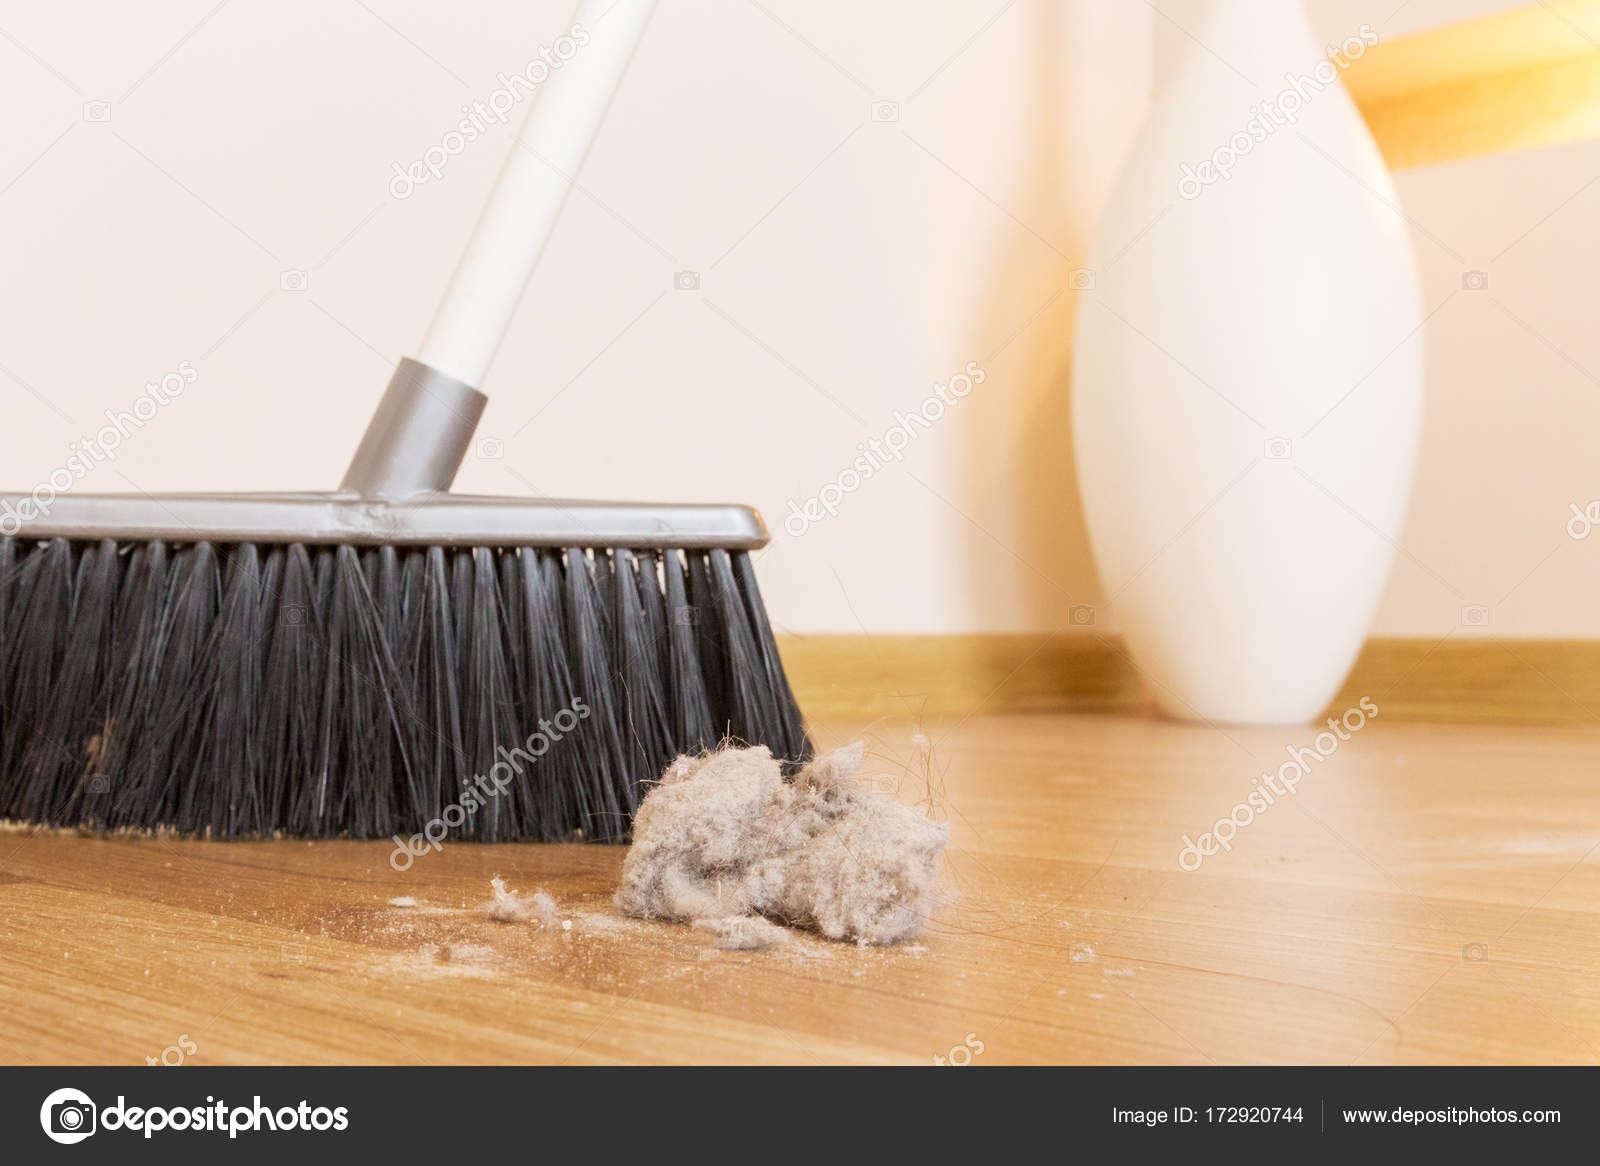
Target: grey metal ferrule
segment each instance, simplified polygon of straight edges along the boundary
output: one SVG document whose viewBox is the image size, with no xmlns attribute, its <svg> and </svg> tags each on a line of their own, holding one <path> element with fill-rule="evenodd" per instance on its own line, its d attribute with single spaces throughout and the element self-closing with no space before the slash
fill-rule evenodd
<svg viewBox="0 0 1600 1166">
<path fill-rule="evenodd" d="M 466 454 L 488 398 L 473 387 L 416 360 L 401 359 L 341 483 L 341 490 L 370 498 L 401 499 L 419 493 L 448 491 Z"/>
</svg>

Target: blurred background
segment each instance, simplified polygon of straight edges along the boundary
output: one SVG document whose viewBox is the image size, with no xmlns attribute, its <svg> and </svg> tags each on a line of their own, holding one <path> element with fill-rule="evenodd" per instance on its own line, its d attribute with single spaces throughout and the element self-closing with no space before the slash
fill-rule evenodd
<svg viewBox="0 0 1600 1166">
<path fill-rule="evenodd" d="M 776 626 L 789 633 L 1115 632 L 1116 619 L 1089 556 L 1070 448 L 1067 371 L 1077 299 L 1095 292 L 1086 241 L 1119 160 L 1152 96 L 1192 41 L 1193 6 L 1178 0 L 665 0 L 654 18 L 488 383 L 491 406 L 457 488 L 476 492 L 746 502 L 761 508 L 776 536 L 758 564 Z M 187 361 L 197 378 L 75 490 L 251 490 L 334 486 L 395 361 L 416 346 L 512 137 L 498 125 L 401 199 L 391 181 L 570 25 L 573 0 L 431 4 L 416 0 L 203 0 L 55 5 L 4 0 L 0 15 L 0 456 L 6 490 L 28 490 L 155 382 Z M 1415 495 L 1373 634 L 1377 636 L 1600 637 L 1600 548 L 1568 534 L 1568 521 L 1600 494 L 1593 439 L 1599 415 L 1600 142 L 1579 140 L 1403 168 L 1395 175 L 1423 274 L 1429 399 Z M 951 377 L 975 363 L 986 378 L 890 465 L 796 538 L 783 519 Z M 1523 6 L 1487 0 L 1307 0 L 1317 35 L 1335 46 L 1366 23 L 1386 41 Z M 1600 47 L 1562 5 L 1575 53 Z M 1162 246 L 1160 222 L 1132 246 Z"/>
</svg>

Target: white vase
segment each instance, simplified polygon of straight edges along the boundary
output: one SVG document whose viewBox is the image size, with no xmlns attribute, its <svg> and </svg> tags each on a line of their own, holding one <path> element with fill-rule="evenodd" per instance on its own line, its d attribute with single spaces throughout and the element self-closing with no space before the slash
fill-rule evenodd
<svg viewBox="0 0 1600 1166">
<path fill-rule="evenodd" d="M 1298 4 L 1287 0 L 1211 0 L 1181 64 L 1131 149 L 1090 248 L 1094 288 L 1080 296 L 1073 364 L 1073 433 L 1090 539 L 1104 587 L 1130 650 L 1164 710 L 1180 718 L 1239 723 L 1305 723 L 1336 694 L 1366 636 L 1400 539 L 1417 453 L 1423 397 L 1422 305 L 1412 243 L 1392 182 L 1372 138 Z M 1351 28 L 1345 59 L 1357 59 L 1376 38 Z"/>
</svg>

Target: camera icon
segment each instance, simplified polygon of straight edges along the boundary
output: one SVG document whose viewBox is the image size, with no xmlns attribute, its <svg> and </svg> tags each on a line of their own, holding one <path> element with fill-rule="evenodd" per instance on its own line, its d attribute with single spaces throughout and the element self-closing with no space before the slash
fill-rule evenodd
<svg viewBox="0 0 1600 1166">
<path fill-rule="evenodd" d="M 1470 942 L 1463 945 L 1462 952 L 1462 958 L 1464 962 L 1487 962 L 1489 958 L 1489 949 L 1487 943 L 1477 942 Z"/>
<path fill-rule="evenodd" d="M 280 287 L 283 291 L 299 293 L 307 290 L 309 282 L 308 272 L 297 269 L 290 269 L 282 272 L 280 276 Z"/>
<path fill-rule="evenodd" d="M 1286 460 L 1292 457 L 1292 444 L 1289 438 L 1282 437 L 1274 437 L 1266 440 L 1264 444 L 1263 456 L 1268 459 L 1275 460 Z"/>
<path fill-rule="evenodd" d="M 94 1106 L 74 1101 L 62 1101 L 53 1107 L 51 1113 L 51 1127 L 53 1132 L 71 1134 L 82 1133 L 86 1135 L 95 1132 L 96 1112 Z"/>
<path fill-rule="evenodd" d="M 93 100 L 85 103 L 82 108 L 82 117 L 85 122 L 92 123 L 106 123 L 112 120 L 112 108 L 111 103 L 103 100 Z"/>
<path fill-rule="evenodd" d="M 900 118 L 900 107 L 898 103 L 889 101 L 876 101 L 871 105 L 870 115 L 872 121 L 880 123 L 891 123 L 898 122 Z"/>
<path fill-rule="evenodd" d="M 289 604 L 282 607 L 280 611 L 280 626 L 297 627 L 305 626 L 307 622 L 307 610 L 303 605 Z"/>
<path fill-rule="evenodd" d="M 486 460 L 501 460 L 504 455 L 504 442 L 497 438 L 484 438 L 478 442 L 477 451 L 478 458 Z"/>
<path fill-rule="evenodd" d="M 60 1144 L 76 1144 L 95 1133 L 97 1126 L 97 1106 L 87 1095 L 76 1089 L 64 1088 L 53 1091 L 43 1102 L 40 1112 L 41 1126 L 48 1137 Z"/>
<path fill-rule="evenodd" d="M 1070 271 L 1068 285 L 1071 290 L 1078 291 L 1090 291 L 1096 288 L 1096 276 L 1093 270 L 1085 268 L 1080 268 Z"/>
<path fill-rule="evenodd" d="M 1069 616 L 1071 625 L 1077 627 L 1087 627 L 1094 626 L 1096 622 L 1096 608 L 1091 605 L 1075 605 L 1070 608 Z"/>
<path fill-rule="evenodd" d="M 699 609 L 692 606 L 683 605 L 673 608 L 673 622 L 679 626 L 697 626 L 700 621 Z"/>
<path fill-rule="evenodd" d="M 1489 611 L 1487 607 L 1480 605 L 1468 605 L 1461 609 L 1461 624 L 1470 627 L 1483 627 L 1489 624 Z"/>
<path fill-rule="evenodd" d="M 1472 270 L 1462 273 L 1462 289 L 1469 291 L 1486 291 L 1489 287 L 1489 274 L 1482 270 Z"/>
<path fill-rule="evenodd" d="M 673 283 L 675 291 L 695 291 L 700 289 L 701 285 L 700 272 L 689 270 L 675 272 Z"/>
<path fill-rule="evenodd" d="M 86 786 L 87 791 L 93 794 L 103 794 L 108 792 L 110 788 L 110 780 L 103 774 L 94 774 L 87 779 Z"/>
</svg>

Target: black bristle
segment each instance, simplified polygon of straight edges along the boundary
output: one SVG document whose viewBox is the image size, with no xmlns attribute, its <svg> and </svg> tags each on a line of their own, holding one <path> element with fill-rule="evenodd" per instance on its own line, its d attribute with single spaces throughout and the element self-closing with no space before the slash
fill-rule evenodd
<svg viewBox="0 0 1600 1166">
<path fill-rule="evenodd" d="M 9 625 L 17 572 L 15 539 L 0 539 L 0 764 L 3 764 L 5 735 L 9 717 L 8 711 L 10 702 L 9 663 L 13 657 L 15 640 Z M 8 807 L 0 799 L 0 814 L 6 813 Z"/>
<path fill-rule="evenodd" d="M 149 749 L 140 751 L 141 766 L 133 773 L 130 788 L 141 794 L 137 804 L 183 832 L 198 831 L 201 825 L 181 814 L 181 806 L 191 801 L 185 787 L 193 777 L 194 741 L 186 735 L 195 716 L 194 705 L 212 701 L 216 695 L 203 684 L 213 627 L 218 615 L 221 585 L 217 551 L 211 544 L 201 543 L 180 550 L 174 555 L 166 608 L 169 624 L 157 673 L 159 689 L 152 703 L 153 738 Z M 208 781 L 225 783 L 231 779 L 225 774 L 211 774 Z"/>
<path fill-rule="evenodd" d="M 425 725 L 419 718 L 415 710 L 416 687 L 403 679 L 396 689 L 391 702 L 395 719 L 395 733 L 384 737 L 382 743 L 387 753 L 378 759 L 378 765 L 387 767 L 399 785 L 383 812 L 406 820 L 428 804 L 430 795 L 418 771 L 416 740 Z M 408 588 L 407 572 L 395 547 L 382 547 L 367 553 L 364 562 L 379 614 L 378 623 L 388 647 L 389 665 L 400 678 L 413 676 L 412 654 L 406 611 Z M 410 742 L 404 756 L 395 753 L 396 742 Z"/>
<path fill-rule="evenodd" d="M 35 733 L 27 740 L 21 764 L 39 776 L 14 812 L 19 817 L 45 821 L 71 821 L 80 812 L 85 791 L 86 759 L 81 751 L 68 751 L 61 742 L 87 740 L 103 720 L 109 654 L 112 650 L 116 568 L 116 545 L 109 542 L 84 547 L 78 557 L 71 589 L 72 609 L 65 647 Z"/>
<path fill-rule="evenodd" d="M 412 784 L 412 762 L 406 718 L 408 687 L 395 662 L 389 629 L 383 627 L 380 610 L 355 551 L 350 546 L 316 553 L 334 559 L 322 639 L 313 641 L 314 658 L 320 662 L 321 681 L 316 758 L 290 822 L 290 831 L 299 834 L 345 833 L 357 837 L 381 837 L 400 827 L 395 807 Z"/>
<path fill-rule="evenodd" d="M 511 693 L 511 682 L 503 629 L 498 573 L 491 550 L 479 547 L 470 552 L 458 552 L 457 563 L 464 580 L 464 593 L 457 598 L 465 629 L 461 642 L 463 695 L 466 707 L 474 712 L 467 725 L 468 768 L 472 774 L 502 777 L 515 766 L 502 755 L 520 744 Z M 464 820 L 462 831 L 490 843 L 518 838 L 518 787 L 512 783 L 503 794 L 487 799 L 473 816 Z"/>
<path fill-rule="evenodd" d="M 733 736 L 731 698 L 735 695 L 729 668 L 729 653 L 716 602 L 706 553 L 692 550 L 686 555 L 687 577 L 687 618 L 694 634 L 694 655 L 698 659 L 712 718 L 712 732 L 717 742 Z"/>
<path fill-rule="evenodd" d="M 800 712 L 787 678 L 759 589 L 753 564 L 748 553 L 740 551 L 729 556 L 740 594 L 735 603 L 749 619 L 751 628 L 751 645 L 760 663 L 762 682 L 754 685 L 768 696 L 761 703 L 770 709 L 775 720 L 761 727 L 757 739 L 768 743 L 777 757 L 799 761 L 809 756 L 809 746 Z"/>
<path fill-rule="evenodd" d="M 533 661 L 523 647 L 527 640 L 527 608 L 524 601 L 519 557 L 513 553 L 494 557 L 494 565 L 498 572 L 498 595 L 509 707 L 506 711 L 506 721 L 512 733 L 523 724 L 528 708 L 537 706 L 520 697 L 535 687 Z M 525 780 L 517 781 L 508 793 L 515 801 L 515 821 L 520 822 L 537 818 L 542 793 L 539 766 L 531 766 L 524 771 Z M 501 743 L 509 750 L 523 747 L 523 741 Z"/>
<path fill-rule="evenodd" d="M 670 550 L 663 555 L 664 601 L 668 647 L 668 693 L 672 708 L 670 728 L 680 751 L 696 753 L 714 748 L 720 738 L 711 713 L 699 646 L 698 611 L 689 601 L 685 585 L 683 559 L 678 551 Z"/>
<path fill-rule="evenodd" d="M 89 746 L 92 774 L 83 819 L 86 825 L 116 826 L 141 820 L 141 791 L 135 788 L 132 776 L 157 733 L 150 720 L 161 681 L 160 662 L 168 627 L 167 606 L 170 565 L 167 547 L 158 541 L 136 545 L 121 565 L 116 647 L 113 654 L 109 715 L 98 742 Z"/>
<path fill-rule="evenodd" d="M 566 621 L 563 612 L 564 578 L 560 553 L 523 549 L 516 555 L 523 613 L 518 620 L 523 636 L 517 657 L 532 670 L 531 683 L 518 689 L 520 721 L 525 726 L 532 726 L 555 710 L 574 707 L 577 696 L 565 642 Z M 586 824 L 597 820 L 604 797 L 597 791 L 604 772 L 589 761 L 594 751 L 594 737 L 583 731 L 549 751 L 533 772 L 531 785 L 535 795 L 539 838 L 554 841 L 577 829 L 593 837 L 599 830 Z"/>
<path fill-rule="evenodd" d="M 355 548 L 329 546 L 38 540 L 2 538 L 0 559 L 0 817 L 52 825 L 169 830 L 209 837 L 407 837 L 444 826 L 447 837 L 489 841 L 625 838 L 642 792 L 673 755 L 706 750 L 726 736 L 769 747 L 785 761 L 801 761 L 811 749 L 781 665 L 748 555 L 717 550 Z"/>
<path fill-rule="evenodd" d="M 262 580 L 255 546 L 240 546 L 226 564 L 219 609 L 193 678 L 194 691 L 179 713 L 174 736 L 184 751 L 173 760 L 179 781 L 175 819 L 182 829 L 223 838 L 260 835 L 266 823 L 258 721 L 264 650 L 260 602 Z"/>
<path fill-rule="evenodd" d="M 639 564 L 631 550 L 619 549 L 612 556 L 613 571 L 611 637 L 614 667 L 620 690 L 619 710 L 622 716 L 622 741 L 631 770 L 659 775 L 673 756 L 663 699 L 664 691 L 660 667 L 660 642 L 639 594 Z"/>
<path fill-rule="evenodd" d="M 414 640 L 412 680 L 416 687 L 415 708 L 419 723 L 430 728 L 419 735 L 419 767 L 424 793 L 423 807 L 419 814 L 425 822 L 439 816 L 448 805 L 456 803 L 471 774 L 465 771 L 467 753 L 463 736 L 463 712 L 455 627 L 450 599 L 450 585 L 445 554 L 439 547 L 415 553 L 421 561 L 420 591 L 412 594 L 408 615 L 408 631 Z"/>
<path fill-rule="evenodd" d="M 625 700 L 614 684 L 615 673 L 602 623 L 605 618 L 595 573 L 608 573 L 603 552 L 597 567 L 582 549 L 570 548 L 565 554 L 564 605 L 566 645 L 575 699 L 582 699 L 591 713 L 581 731 L 573 735 L 583 748 L 582 760 L 596 776 L 592 788 L 597 797 L 590 807 L 587 829 L 603 839 L 623 836 L 638 801 L 638 789 L 643 782 L 657 776 L 629 768 L 629 755 L 622 745 Z"/>
<path fill-rule="evenodd" d="M 70 631 L 73 600 L 73 560 L 71 545 L 61 539 L 36 545 L 24 558 L 18 574 L 12 623 L 12 651 L 0 665 L 9 671 L 6 735 L 0 761 L 8 772 L 28 772 L 25 759 L 30 752 L 38 755 L 47 737 L 51 695 Z M 50 779 L 43 775 L 26 789 L 12 789 L 0 803 L 9 817 L 36 821 L 32 808 L 43 799 L 34 788 Z"/>
<path fill-rule="evenodd" d="M 729 676 L 730 736 L 745 743 L 772 742 L 775 746 L 782 740 L 782 718 L 778 711 L 777 696 L 766 684 L 749 682 L 752 677 L 765 677 L 765 670 L 755 643 L 755 631 L 746 612 L 727 552 L 719 549 L 710 552 L 708 559 L 714 610 L 714 620 L 727 655 Z"/>
<path fill-rule="evenodd" d="M 315 601 L 315 572 L 305 546 L 290 546 L 279 553 L 267 552 L 263 577 L 273 584 L 273 591 L 262 598 L 262 622 L 269 638 L 263 682 L 259 725 L 264 783 L 262 798 L 269 823 L 287 823 L 296 799 L 295 783 L 312 770 L 315 761 L 321 662 L 312 644 L 322 635 L 319 623 L 322 615 Z"/>
</svg>

